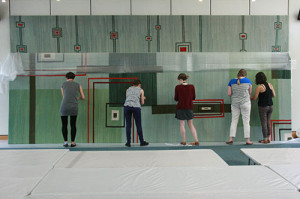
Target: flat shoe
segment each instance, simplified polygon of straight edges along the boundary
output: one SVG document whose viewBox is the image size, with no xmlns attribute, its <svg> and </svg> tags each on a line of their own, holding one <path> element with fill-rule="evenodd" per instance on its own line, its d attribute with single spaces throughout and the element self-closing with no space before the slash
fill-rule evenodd
<svg viewBox="0 0 300 199">
<path fill-rule="evenodd" d="M 246 145 L 253 145 L 253 142 L 246 142 Z"/>
<path fill-rule="evenodd" d="M 265 140 L 260 140 L 257 142 L 267 144 L 269 142 Z"/>
<path fill-rule="evenodd" d="M 186 145 L 186 142 L 181 142 L 180 144 L 182 145 Z"/>
<path fill-rule="evenodd" d="M 233 141 L 229 141 L 227 142 L 225 143 L 227 144 L 233 144 Z"/>
<path fill-rule="evenodd" d="M 130 147 L 131 147 L 131 144 L 130 143 L 126 143 L 125 146 Z"/>
<path fill-rule="evenodd" d="M 75 144 L 71 144 L 71 147 L 75 147 L 77 145 Z"/>
<path fill-rule="evenodd" d="M 190 145 L 195 146 L 199 146 L 199 142 L 197 141 L 198 142 L 194 142 L 190 143 Z"/>
<path fill-rule="evenodd" d="M 149 145 L 149 143 L 145 141 L 141 143 L 140 142 L 140 146 L 145 146 Z"/>
</svg>

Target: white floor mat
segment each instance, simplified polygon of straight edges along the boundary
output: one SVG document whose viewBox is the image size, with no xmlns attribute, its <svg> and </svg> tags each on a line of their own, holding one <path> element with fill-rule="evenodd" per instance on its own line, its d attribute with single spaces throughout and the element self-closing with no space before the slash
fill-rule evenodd
<svg viewBox="0 0 300 199">
<path fill-rule="evenodd" d="M 221 158 L 212 150 L 206 149 L 199 150 L 164 150 L 130 151 L 85 151 L 81 152 L 71 151 L 66 154 L 59 162 L 56 166 L 58 168 L 111 168 L 134 167 L 195 167 L 193 166 L 202 167 L 228 167 L 227 163 Z"/>
<path fill-rule="evenodd" d="M 220 192 L 216 189 L 214 192 L 196 193 L 175 193 L 161 194 L 163 193 L 158 194 L 154 193 L 150 194 L 113 194 L 115 195 L 109 194 L 100 194 L 102 195 L 92 194 L 83 195 L 81 194 L 77 195 L 71 194 L 66 194 L 62 195 L 52 194 L 49 195 L 41 194 L 24 197 L 23 199 L 300 199 L 300 193 L 292 191 L 276 191 L 276 190 L 260 192 L 253 191 L 249 191 L 245 192 L 232 190 L 228 192 Z"/>
<path fill-rule="evenodd" d="M 266 148 L 246 149 L 245 148 L 240 150 L 248 157 L 256 163 L 258 164 L 265 165 L 286 164 L 300 164 L 300 148 Z"/>
<path fill-rule="evenodd" d="M 212 168 L 180 167 L 149 168 L 99 168 L 79 169 L 55 168 L 37 187 L 33 192 L 31 196 L 58 196 L 62 195 L 67 196 L 73 195 L 77 197 L 88 198 L 94 196 L 100 198 L 132 198 L 133 194 L 141 198 L 145 195 L 149 198 L 157 198 L 157 196 L 179 195 L 190 194 L 194 193 L 199 195 L 216 193 L 220 196 L 225 195 L 231 196 L 232 192 L 244 195 L 258 193 L 266 196 L 270 193 L 274 192 L 279 193 L 285 193 L 290 192 L 299 196 L 296 188 L 268 168 L 256 166 L 232 166 L 234 167 Z"/>
<path fill-rule="evenodd" d="M 0 198 L 7 199 L 16 199 L 21 198 L 29 193 L 37 184 L 49 171 L 54 165 L 68 150 L 0 150 L 0 155 L 1 159 L 0 164 Z"/>
<path fill-rule="evenodd" d="M 268 168 L 269 168 L 291 183 L 300 191 L 300 164 L 291 164 L 289 165 L 269 165 Z"/>
</svg>

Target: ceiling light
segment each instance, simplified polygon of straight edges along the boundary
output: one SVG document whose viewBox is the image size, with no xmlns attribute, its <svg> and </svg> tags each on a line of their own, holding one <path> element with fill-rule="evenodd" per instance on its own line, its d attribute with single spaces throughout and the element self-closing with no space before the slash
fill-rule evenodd
<svg viewBox="0 0 300 199">
<path fill-rule="evenodd" d="M 203 2 L 203 0 L 199 0 L 199 2 Z"/>
<path fill-rule="evenodd" d="M 7 0 L 2 0 L 2 3 L 5 3 L 6 1 Z"/>
</svg>

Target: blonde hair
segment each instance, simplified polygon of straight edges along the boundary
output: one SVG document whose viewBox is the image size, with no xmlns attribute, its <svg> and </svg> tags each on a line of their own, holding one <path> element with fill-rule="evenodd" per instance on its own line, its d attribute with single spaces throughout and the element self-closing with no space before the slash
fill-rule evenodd
<svg viewBox="0 0 300 199">
<path fill-rule="evenodd" d="M 247 75 L 247 73 L 245 69 L 240 69 L 237 75 L 238 81 L 237 79 L 237 84 L 240 85 L 240 81 L 241 77 L 246 77 Z"/>
</svg>

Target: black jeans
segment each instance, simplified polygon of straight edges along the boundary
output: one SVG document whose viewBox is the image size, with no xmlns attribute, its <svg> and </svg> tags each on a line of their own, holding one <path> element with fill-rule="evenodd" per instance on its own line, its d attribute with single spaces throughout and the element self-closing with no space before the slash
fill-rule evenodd
<svg viewBox="0 0 300 199">
<path fill-rule="evenodd" d="M 130 107 L 128 106 L 124 106 L 124 113 L 126 121 L 126 129 L 127 143 L 130 143 L 131 141 L 131 128 L 132 114 L 135 120 L 136 125 L 139 138 L 141 144 L 142 143 L 144 142 L 143 135 L 142 127 L 141 122 L 141 108 Z"/>
<path fill-rule="evenodd" d="M 61 116 L 62 126 L 62 132 L 64 139 L 64 141 L 68 141 L 68 116 Z M 77 116 L 70 116 L 71 120 L 70 122 L 71 124 L 71 141 L 73 142 L 75 141 L 76 133 L 76 122 Z"/>
<path fill-rule="evenodd" d="M 259 105 L 258 110 L 259 108 L 259 114 L 261 122 L 263 136 L 265 140 L 266 139 L 269 138 L 269 137 L 271 133 L 271 117 L 273 110 L 273 106 L 260 107 Z"/>
</svg>

